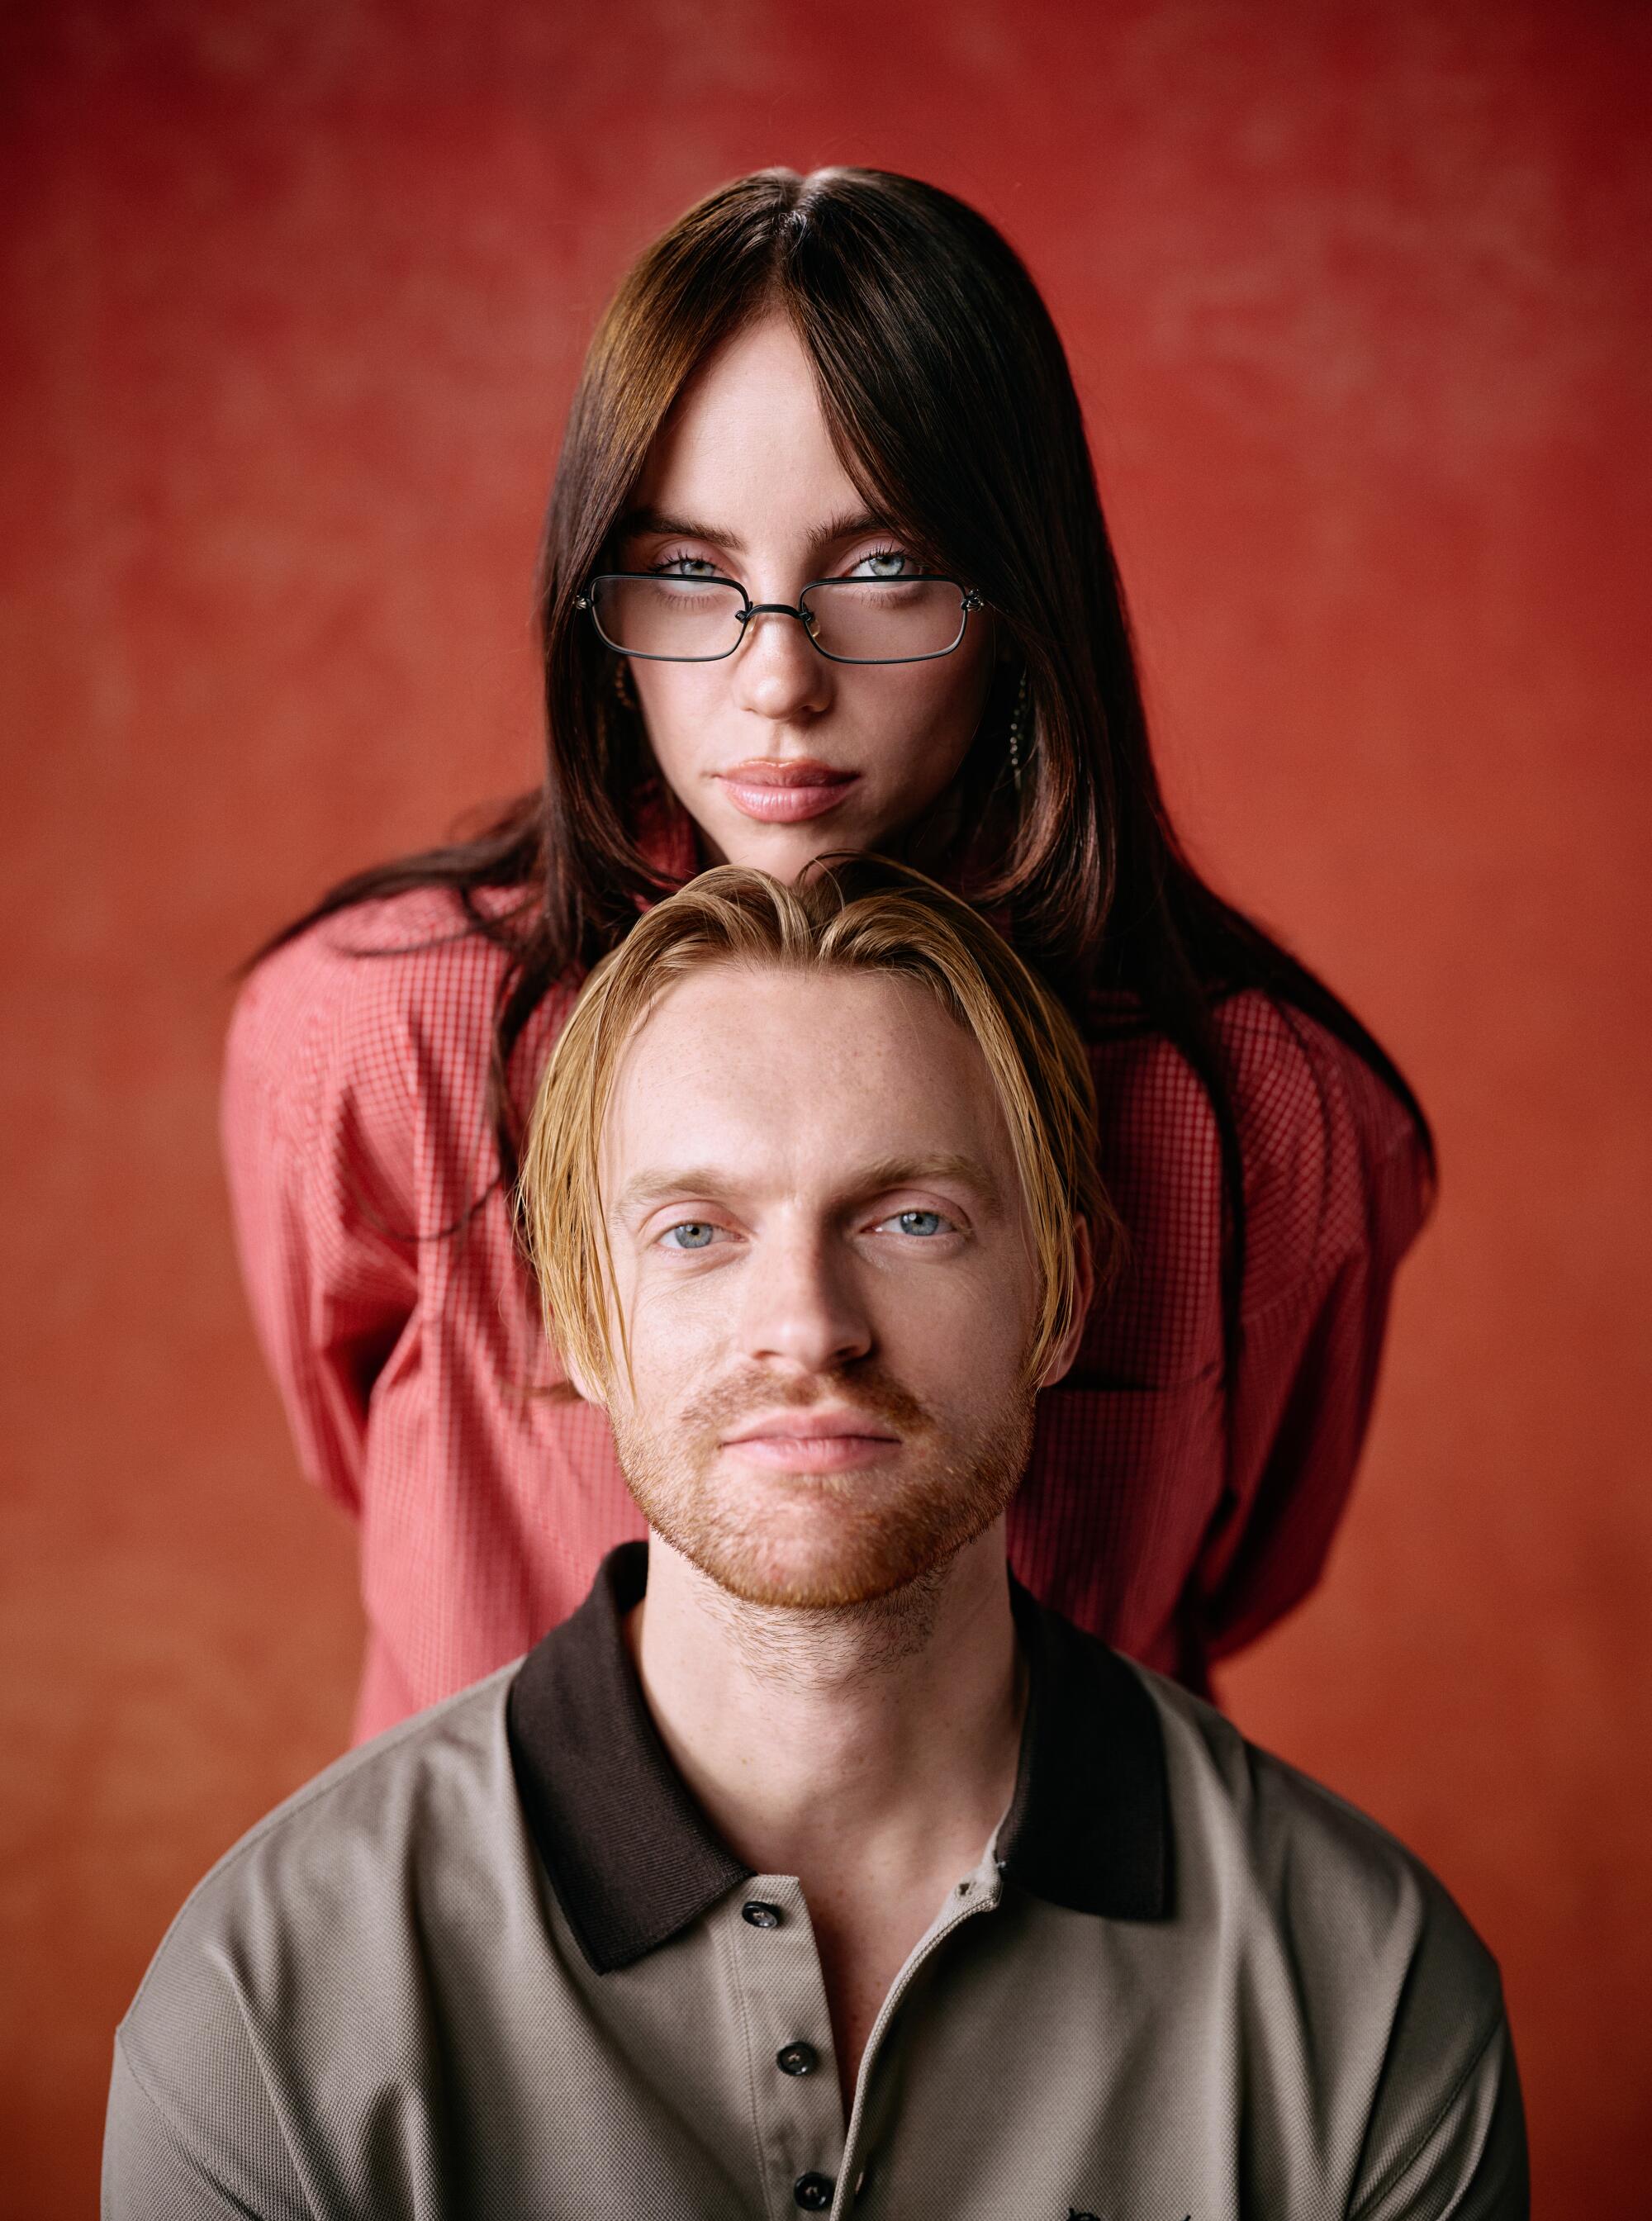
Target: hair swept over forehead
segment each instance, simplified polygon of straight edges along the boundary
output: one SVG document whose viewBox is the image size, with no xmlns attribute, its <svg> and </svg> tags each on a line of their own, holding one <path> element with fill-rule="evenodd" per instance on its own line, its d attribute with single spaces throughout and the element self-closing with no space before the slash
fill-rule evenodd
<svg viewBox="0 0 1652 2221">
<path fill-rule="evenodd" d="M 757 870 L 725 865 L 707 871 L 643 914 L 623 942 L 592 969 L 551 1055 L 529 1121 L 517 1196 L 519 1228 L 539 1288 L 548 1331 L 570 1371 L 604 1386 L 615 1370 L 608 1321 L 616 1318 L 627 1367 L 629 1338 L 618 1306 L 599 1183 L 599 1144 L 619 1063 L 629 1042 L 663 996 L 685 977 L 714 965 L 746 964 L 789 971 L 885 976 L 922 987 L 972 1036 L 986 1060 L 1011 1140 L 1041 1284 L 1041 1311 L 1027 1363 L 1034 1376 L 1069 1328 L 1079 1298 L 1072 1244 L 1075 1220 L 1087 1222 L 1098 1277 L 1104 1277 L 1117 1254 L 1118 1229 L 1095 1166 L 1095 1095 L 1084 1043 L 1066 1009 L 976 910 L 919 871 L 885 858 L 854 855 L 818 860 L 794 885 Z"/>
</svg>

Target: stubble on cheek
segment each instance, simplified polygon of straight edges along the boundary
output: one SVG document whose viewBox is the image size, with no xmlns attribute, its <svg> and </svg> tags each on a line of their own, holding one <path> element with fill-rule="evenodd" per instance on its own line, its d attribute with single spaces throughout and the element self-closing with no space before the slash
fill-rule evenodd
<svg viewBox="0 0 1652 2221">
<path fill-rule="evenodd" d="M 628 1414 L 614 1415 L 615 1441 L 629 1487 L 656 1532 L 728 1593 L 752 1604 L 803 1610 L 851 1608 L 903 1590 L 982 1535 L 1008 1506 L 1025 1468 L 1032 1442 L 1034 1402 L 1031 1389 L 1011 1398 L 999 1412 L 957 1434 L 945 1428 L 902 1386 L 883 1374 L 859 1374 L 854 1381 L 797 1384 L 788 1392 L 739 1380 L 721 1384 L 660 1429 Z M 804 1408 L 830 1397 L 884 1423 L 902 1437 L 902 1454 L 892 1464 L 835 1473 L 733 1473 L 722 1455 L 722 1438 L 743 1417 L 781 1406 Z"/>
</svg>

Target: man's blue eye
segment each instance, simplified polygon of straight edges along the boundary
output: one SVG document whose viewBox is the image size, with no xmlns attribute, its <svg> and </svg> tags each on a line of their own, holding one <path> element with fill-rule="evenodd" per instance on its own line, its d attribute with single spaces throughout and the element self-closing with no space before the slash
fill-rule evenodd
<svg viewBox="0 0 1652 2221">
<path fill-rule="evenodd" d="M 709 1246 L 715 1229 L 711 1223 L 702 1222 L 681 1222 L 666 1230 L 661 1237 L 662 1242 L 685 1250 L 698 1250 Z M 673 1242 L 673 1236 L 685 1237 L 679 1242 Z"/>
<path fill-rule="evenodd" d="M 931 1211 L 906 1211 L 897 1215 L 904 1233 L 917 1236 L 929 1236 L 942 1229 L 945 1223 L 940 1213 Z"/>
</svg>

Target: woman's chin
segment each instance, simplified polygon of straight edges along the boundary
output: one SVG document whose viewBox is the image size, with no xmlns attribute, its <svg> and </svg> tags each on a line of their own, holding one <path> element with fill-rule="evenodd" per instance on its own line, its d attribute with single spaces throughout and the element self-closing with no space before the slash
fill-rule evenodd
<svg viewBox="0 0 1652 2221">
<path fill-rule="evenodd" d="M 764 871 L 787 884 L 796 879 L 815 858 L 829 852 L 863 852 L 880 847 L 880 838 L 859 823 L 841 823 L 834 812 L 792 824 L 763 824 L 745 819 L 737 826 L 720 826 L 715 837 L 722 862 Z"/>
</svg>

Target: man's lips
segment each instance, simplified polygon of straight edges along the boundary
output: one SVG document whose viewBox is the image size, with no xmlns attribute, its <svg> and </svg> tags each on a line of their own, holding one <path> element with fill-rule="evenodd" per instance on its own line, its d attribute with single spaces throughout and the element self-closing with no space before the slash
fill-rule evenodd
<svg viewBox="0 0 1652 2221">
<path fill-rule="evenodd" d="M 736 809 L 760 822 L 791 823 L 813 817 L 834 808 L 860 776 L 813 760 L 753 759 L 715 774 Z"/>
<path fill-rule="evenodd" d="M 738 1434 L 724 1437 L 723 1447 L 743 1461 L 774 1469 L 808 1472 L 841 1471 L 881 1462 L 898 1452 L 901 1439 L 869 1415 L 849 1408 L 778 1414 L 748 1423 Z"/>
</svg>

